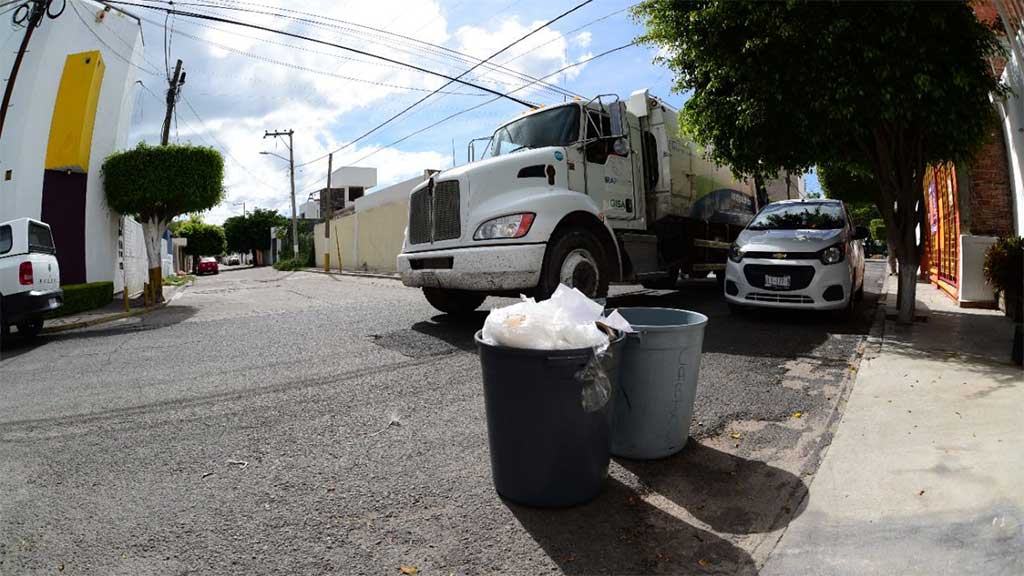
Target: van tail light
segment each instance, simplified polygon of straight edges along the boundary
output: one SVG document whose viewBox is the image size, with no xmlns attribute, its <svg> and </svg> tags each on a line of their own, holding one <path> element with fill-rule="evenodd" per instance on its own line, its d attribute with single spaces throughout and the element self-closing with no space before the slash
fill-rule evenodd
<svg viewBox="0 0 1024 576">
<path fill-rule="evenodd" d="M 19 283 L 22 285 L 31 285 L 34 283 L 33 268 L 32 262 L 28 261 L 23 261 L 19 267 Z"/>
</svg>

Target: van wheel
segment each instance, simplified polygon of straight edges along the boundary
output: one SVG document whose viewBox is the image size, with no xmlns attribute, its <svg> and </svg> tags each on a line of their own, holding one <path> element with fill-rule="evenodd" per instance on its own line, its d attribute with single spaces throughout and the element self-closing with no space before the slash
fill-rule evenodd
<svg viewBox="0 0 1024 576">
<path fill-rule="evenodd" d="M 487 298 L 486 294 L 468 291 L 424 287 L 423 292 L 428 302 L 436 309 L 447 314 L 458 315 L 465 315 L 474 312 L 483 302 Z"/>
<path fill-rule="evenodd" d="M 25 339 L 34 339 L 41 331 L 43 327 L 43 319 L 37 319 L 35 320 L 27 321 L 17 324 L 19 334 Z"/>
<path fill-rule="evenodd" d="M 599 241 L 590 232 L 576 227 L 561 234 L 549 244 L 541 274 L 538 290 L 538 299 L 548 299 L 561 283 L 578 290 L 589 298 L 599 298 L 607 296 L 610 279 L 605 254 Z"/>
</svg>

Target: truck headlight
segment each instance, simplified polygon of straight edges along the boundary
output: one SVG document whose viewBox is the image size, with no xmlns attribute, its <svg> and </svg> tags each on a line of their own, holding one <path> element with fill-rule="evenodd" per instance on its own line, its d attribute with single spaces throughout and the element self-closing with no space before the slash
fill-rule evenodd
<svg viewBox="0 0 1024 576">
<path fill-rule="evenodd" d="M 529 231 L 535 218 L 535 214 L 531 213 L 523 213 L 519 214 L 508 215 L 489 220 L 480 225 L 474 234 L 473 240 L 508 239 L 520 238 L 526 235 Z"/>
<path fill-rule="evenodd" d="M 737 263 L 741 261 L 743 256 L 743 252 L 738 245 L 734 244 L 729 248 L 729 259 Z"/>
<path fill-rule="evenodd" d="M 819 253 L 820 260 L 826 265 L 835 264 L 843 261 L 845 251 L 842 244 L 837 244 L 826 248 Z"/>
</svg>

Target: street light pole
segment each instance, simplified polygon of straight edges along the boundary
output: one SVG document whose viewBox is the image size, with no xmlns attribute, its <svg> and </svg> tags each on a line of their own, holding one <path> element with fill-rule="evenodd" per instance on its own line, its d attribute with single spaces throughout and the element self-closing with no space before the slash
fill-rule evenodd
<svg viewBox="0 0 1024 576">
<path fill-rule="evenodd" d="M 265 131 L 264 139 L 268 137 L 288 136 L 288 140 L 289 158 L 288 158 L 290 174 L 291 193 L 292 227 L 293 257 L 297 259 L 299 253 L 297 227 L 297 214 L 295 194 L 294 165 L 293 142 L 293 130 L 289 129 L 288 131 Z"/>
</svg>

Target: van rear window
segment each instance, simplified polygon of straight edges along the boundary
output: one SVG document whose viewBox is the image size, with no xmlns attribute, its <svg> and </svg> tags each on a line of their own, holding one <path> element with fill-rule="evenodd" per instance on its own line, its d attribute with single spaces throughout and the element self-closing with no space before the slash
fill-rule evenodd
<svg viewBox="0 0 1024 576">
<path fill-rule="evenodd" d="M 50 229 L 44 226 L 30 222 L 28 230 L 28 243 L 30 252 L 53 254 L 55 250 L 51 234 Z"/>
<path fill-rule="evenodd" d="M 10 226 L 0 226 L 0 254 L 4 254 L 10 251 L 13 243 L 12 230 Z"/>
</svg>

